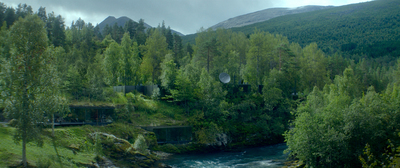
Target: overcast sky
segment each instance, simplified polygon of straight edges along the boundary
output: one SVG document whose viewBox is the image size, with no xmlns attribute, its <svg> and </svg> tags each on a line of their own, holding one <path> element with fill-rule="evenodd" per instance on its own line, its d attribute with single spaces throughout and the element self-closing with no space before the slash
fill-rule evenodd
<svg viewBox="0 0 400 168">
<path fill-rule="evenodd" d="M 46 7 L 47 14 L 54 10 L 56 15 L 61 15 L 65 20 L 66 26 L 70 26 L 72 21 L 81 18 L 86 22 L 90 22 L 94 25 L 98 24 L 108 16 L 113 16 L 117 17 L 126 16 L 136 21 L 143 17 L 145 22 L 154 27 L 165 21 L 166 26 L 170 26 L 171 28 L 184 34 L 190 34 L 194 33 L 202 27 L 207 28 L 230 18 L 264 9 L 276 7 L 287 7 L 291 8 L 309 5 L 328 5 L 339 6 L 349 4 L 370 1 L 368 0 L 2 0 L 6 5 L 15 7 L 20 3 L 25 3 L 31 6 L 36 13 L 40 6 Z"/>
</svg>

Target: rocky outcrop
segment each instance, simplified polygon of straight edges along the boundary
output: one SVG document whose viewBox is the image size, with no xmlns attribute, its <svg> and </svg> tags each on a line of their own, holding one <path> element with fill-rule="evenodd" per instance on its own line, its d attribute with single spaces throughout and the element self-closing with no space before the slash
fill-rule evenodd
<svg viewBox="0 0 400 168">
<path fill-rule="evenodd" d="M 304 7 L 293 8 L 295 9 L 285 8 L 271 8 L 250 13 L 234 17 L 219 23 L 211 27 L 214 30 L 221 28 L 226 29 L 234 27 L 240 27 L 260 22 L 266 21 L 270 19 L 285 15 L 301 13 L 308 12 L 325 9 L 331 8 L 334 6 L 302 6 Z"/>
<path fill-rule="evenodd" d="M 223 133 L 218 133 L 220 134 L 216 134 L 215 138 L 213 143 L 206 144 L 210 146 L 221 147 L 226 147 L 230 142 L 231 144 L 231 141 L 229 137 L 228 138 L 227 134 Z"/>
<path fill-rule="evenodd" d="M 130 144 L 127 140 L 119 138 L 113 135 L 105 133 L 100 132 L 96 132 L 89 135 L 97 143 L 101 143 L 102 149 L 102 153 L 108 158 L 115 163 L 123 165 L 123 167 L 129 166 L 130 167 L 158 167 L 156 163 L 157 157 L 153 154 L 147 149 L 146 150 L 142 148 L 139 150 L 134 146 L 138 147 L 138 144 L 134 145 Z M 142 143 L 144 142 L 139 142 Z"/>
</svg>

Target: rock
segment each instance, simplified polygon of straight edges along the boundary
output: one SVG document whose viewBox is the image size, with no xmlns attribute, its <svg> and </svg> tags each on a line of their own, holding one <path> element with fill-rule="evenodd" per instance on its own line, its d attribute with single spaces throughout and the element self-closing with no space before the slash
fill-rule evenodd
<svg viewBox="0 0 400 168">
<path fill-rule="evenodd" d="M 117 168 L 111 160 L 103 156 L 104 157 L 96 157 L 96 159 L 97 163 L 94 164 L 100 168 Z"/>
<path fill-rule="evenodd" d="M 152 153 L 160 160 L 164 160 L 168 158 L 168 157 L 172 155 L 171 153 L 168 153 L 160 151 L 153 151 Z"/>
<path fill-rule="evenodd" d="M 12 127 L 15 127 L 17 125 L 18 121 L 15 119 L 13 119 L 11 120 L 6 124 Z"/>
<path fill-rule="evenodd" d="M 219 133 L 221 134 L 216 134 L 216 137 L 213 143 L 206 144 L 209 146 L 215 146 L 219 147 L 226 146 L 231 142 L 230 138 L 224 133 Z"/>
<path fill-rule="evenodd" d="M 146 150 L 143 149 L 140 151 L 135 148 L 134 145 L 130 144 L 127 140 L 119 138 L 111 134 L 96 132 L 89 135 L 95 142 L 98 137 L 103 149 L 103 153 L 112 160 L 118 161 L 118 163 L 125 163 L 131 167 L 154 167 L 157 157 Z"/>
<path fill-rule="evenodd" d="M 157 166 L 159 168 L 172 168 L 172 167 L 163 163 L 158 163 Z"/>
<path fill-rule="evenodd" d="M 68 148 L 75 151 L 79 151 L 80 150 L 80 146 L 75 144 L 72 144 L 68 146 Z"/>
</svg>

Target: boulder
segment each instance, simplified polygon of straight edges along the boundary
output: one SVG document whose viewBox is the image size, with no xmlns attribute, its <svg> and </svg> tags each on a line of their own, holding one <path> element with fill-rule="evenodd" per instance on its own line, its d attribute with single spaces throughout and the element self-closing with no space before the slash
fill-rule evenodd
<svg viewBox="0 0 400 168">
<path fill-rule="evenodd" d="M 155 167 L 156 155 L 152 154 L 146 150 L 147 152 L 137 150 L 134 145 L 130 144 L 127 140 L 119 138 L 111 134 L 104 133 L 100 132 L 96 132 L 89 135 L 94 140 L 99 139 L 102 147 L 102 150 L 105 155 L 116 163 L 121 163 L 129 165 L 131 167 Z"/>
<path fill-rule="evenodd" d="M 230 142 L 231 144 L 231 139 L 229 138 L 227 134 L 223 133 L 218 133 L 220 134 L 216 134 L 215 138 L 213 142 L 214 143 L 210 143 L 206 144 L 209 146 L 220 147 L 226 147 Z"/>
<path fill-rule="evenodd" d="M 72 144 L 68 146 L 68 148 L 74 151 L 79 151 L 80 150 L 80 146 L 76 144 Z"/>
<path fill-rule="evenodd" d="M 8 126 L 15 127 L 18 123 L 19 122 L 15 119 L 10 120 L 7 124 Z"/>
</svg>

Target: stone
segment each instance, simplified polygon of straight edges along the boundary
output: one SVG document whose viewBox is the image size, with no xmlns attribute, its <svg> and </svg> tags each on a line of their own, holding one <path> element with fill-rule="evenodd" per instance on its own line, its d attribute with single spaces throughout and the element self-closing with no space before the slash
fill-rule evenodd
<svg viewBox="0 0 400 168">
<path fill-rule="evenodd" d="M 91 138 L 96 141 L 96 136 L 100 139 L 103 153 L 109 158 L 114 161 L 118 161 L 118 163 L 122 163 L 121 162 L 125 163 L 131 167 L 145 167 L 152 167 L 156 166 L 155 162 L 158 158 L 153 154 L 147 150 L 145 150 L 147 152 L 142 153 L 144 150 L 140 151 L 136 149 L 134 145 L 130 144 L 127 140 L 119 138 L 111 134 L 104 133 L 100 132 L 96 132 L 91 134 L 90 135 Z"/>
<path fill-rule="evenodd" d="M 12 127 L 15 127 L 16 126 L 18 121 L 15 119 L 13 119 L 11 120 L 6 124 Z"/>
<path fill-rule="evenodd" d="M 75 151 L 79 151 L 80 150 L 80 146 L 75 144 L 72 144 L 68 146 L 68 148 Z"/>
</svg>

